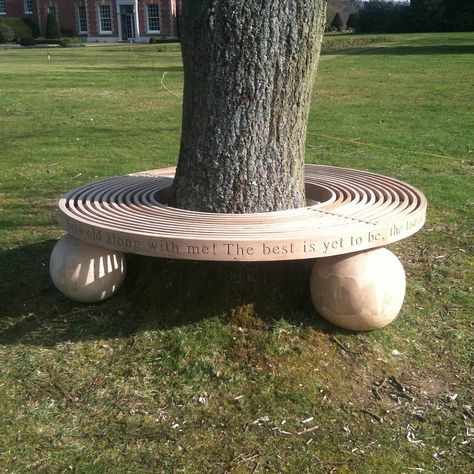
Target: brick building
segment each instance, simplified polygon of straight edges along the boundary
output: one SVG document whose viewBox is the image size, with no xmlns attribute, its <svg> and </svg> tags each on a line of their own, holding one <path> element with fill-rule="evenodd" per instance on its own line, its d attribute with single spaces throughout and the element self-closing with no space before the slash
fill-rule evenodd
<svg viewBox="0 0 474 474">
<path fill-rule="evenodd" d="M 4 16 L 9 17 L 30 18 L 38 25 L 40 32 L 44 35 L 45 31 L 47 14 L 52 13 L 56 14 L 61 28 L 65 35 L 84 37 L 89 42 L 100 42 L 133 41 L 144 42 L 153 36 L 176 37 L 178 33 L 177 16 L 178 0 L 0 0 L 0 18 Z"/>
</svg>

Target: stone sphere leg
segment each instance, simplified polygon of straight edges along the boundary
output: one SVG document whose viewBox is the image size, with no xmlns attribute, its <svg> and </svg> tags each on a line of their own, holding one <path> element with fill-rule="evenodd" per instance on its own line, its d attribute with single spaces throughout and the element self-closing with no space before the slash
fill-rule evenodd
<svg viewBox="0 0 474 474">
<path fill-rule="evenodd" d="M 50 274 L 53 282 L 57 289 L 72 300 L 85 303 L 93 303 L 105 300 L 114 295 L 124 281 L 126 272 L 126 262 L 124 253 L 87 244 L 67 234 L 56 243 L 50 258 Z"/>
<path fill-rule="evenodd" d="M 384 247 L 365 251 L 331 257 L 316 259 L 312 273 L 310 286 L 312 302 L 317 312 L 323 317 L 335 325 L 345 329 L 356 331 L 367 331 L 384 327 L 396 318 L 402 306 L 404 300 L 406 284 L 405 274 L 402 264 L 396 256 Z"/>
</svg>

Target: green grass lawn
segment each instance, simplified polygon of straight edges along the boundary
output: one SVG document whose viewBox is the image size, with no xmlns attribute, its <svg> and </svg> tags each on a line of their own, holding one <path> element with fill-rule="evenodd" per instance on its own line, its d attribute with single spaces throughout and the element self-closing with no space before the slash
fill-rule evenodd
<svg viewBox="0 0 474 474">
<path fill-rule="evenodd" d="M 407 296 L 399 318 L 385 329 L 357 335 L 333 328 L 314 313 L 309 302 L 305 272 L 293 279 L 303 289 L 291 298 L 286 289 L 255 281 L 255 291 L 222 300 L 234 283 L 227 265 L 136 261 L 134 274 L 144 266 L 154 265 L 156 277 L 143 294 L 131 277 L 118 296 L 100 305 L 80 305 L 67 300 L 53 288 L 48 272 L 48 258 L 56 240 L 63 234 L 57 223 L 56 201 L 64 192 L 91 180 L 175 164 L 179 149 L 183 76 L 178 45 L 141 45 L 50 50 L 50 62 L 44 49 L 0 50 L 0 472 L 146 473 L 150 472 L 223 473 L 284 472 L 353 473 L 470 472 L 474 469 L 472 376 L 473 346 L 473 297 L 474 33 L 328 37 L 319 66 L 308 129 L 307 161 L 370 170 L 408 181 L 425 192 L 429 202 L 428 222 L 419 234 L 389 248 L 402 259 L 408 278 Z M 217 274 L 230 278 L 221 285 L 209 284 Z"/>
</svg>

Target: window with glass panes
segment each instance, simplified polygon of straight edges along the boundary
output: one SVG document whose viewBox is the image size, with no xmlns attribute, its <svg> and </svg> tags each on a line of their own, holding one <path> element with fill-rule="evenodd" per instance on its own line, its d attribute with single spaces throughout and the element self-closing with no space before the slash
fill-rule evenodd
<svg viewBox="0 0 474 474">
<path fill-rule="evenodd" d="M 147 16 L 148 28 L 148 32 L 152 32 L 159 33 L 160 31 L 160 9 L 158 4 L 147 4 Z"/>
<path fill-rule="evenodd" d="M 24 0 L 24 12 L 25 14 L 29 14 L 33 13 L 32 2 L 32 0 Z"/>
<path fill-rule="evenodd" d="M 87 17 L 86 8 L 84 5 L 78 5 L 77 9 L 78 29 L 79 33 L 87 33 L 88 29 Z"/>
<path fill-rule="evenodd" d="M 57 10 L 55 5 L 49 5 L 48 8 L 48 13 L 51 14 L 57 15 Z"/>
<path fill-rule="evenodd" d="M 100 32 L 106 32 L 112 32 L 111 10 L 110 5 L 106 4 L 107 5 L 99 5 Z"/>
<path fill-rule="evenodd" d="M 6 14 L 6 1 L 4 0 L 0 0 L 0 14 Z"/>
</svg>

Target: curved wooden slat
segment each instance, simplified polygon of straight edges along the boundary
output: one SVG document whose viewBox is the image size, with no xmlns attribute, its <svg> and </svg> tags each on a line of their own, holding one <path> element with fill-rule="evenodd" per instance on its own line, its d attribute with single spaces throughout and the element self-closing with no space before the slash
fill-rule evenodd
<svg viewBox="0 0 474 474">
<path fill-rule="evenodd" d="M 195 212 L 168 206 L 164 200 L 174 175 L 174 167 L 116 177 L 84 185 L 68 193 L 59 202 L 61 224 L 66 231 L 79 239 L 98 246 L 144 255 L 182 259 L 228 261 L 261 261 L 303 259 L 342 254 L 382 246 L 407 237 L 421 228 L 425 222 L 427 201 L 419 190 L 399 180 L 363 171 L 317 165 L 305 165 L 306 192 L 309 205 L 303 208 L 261 214 L 226 214 Z"/>
</svg>

